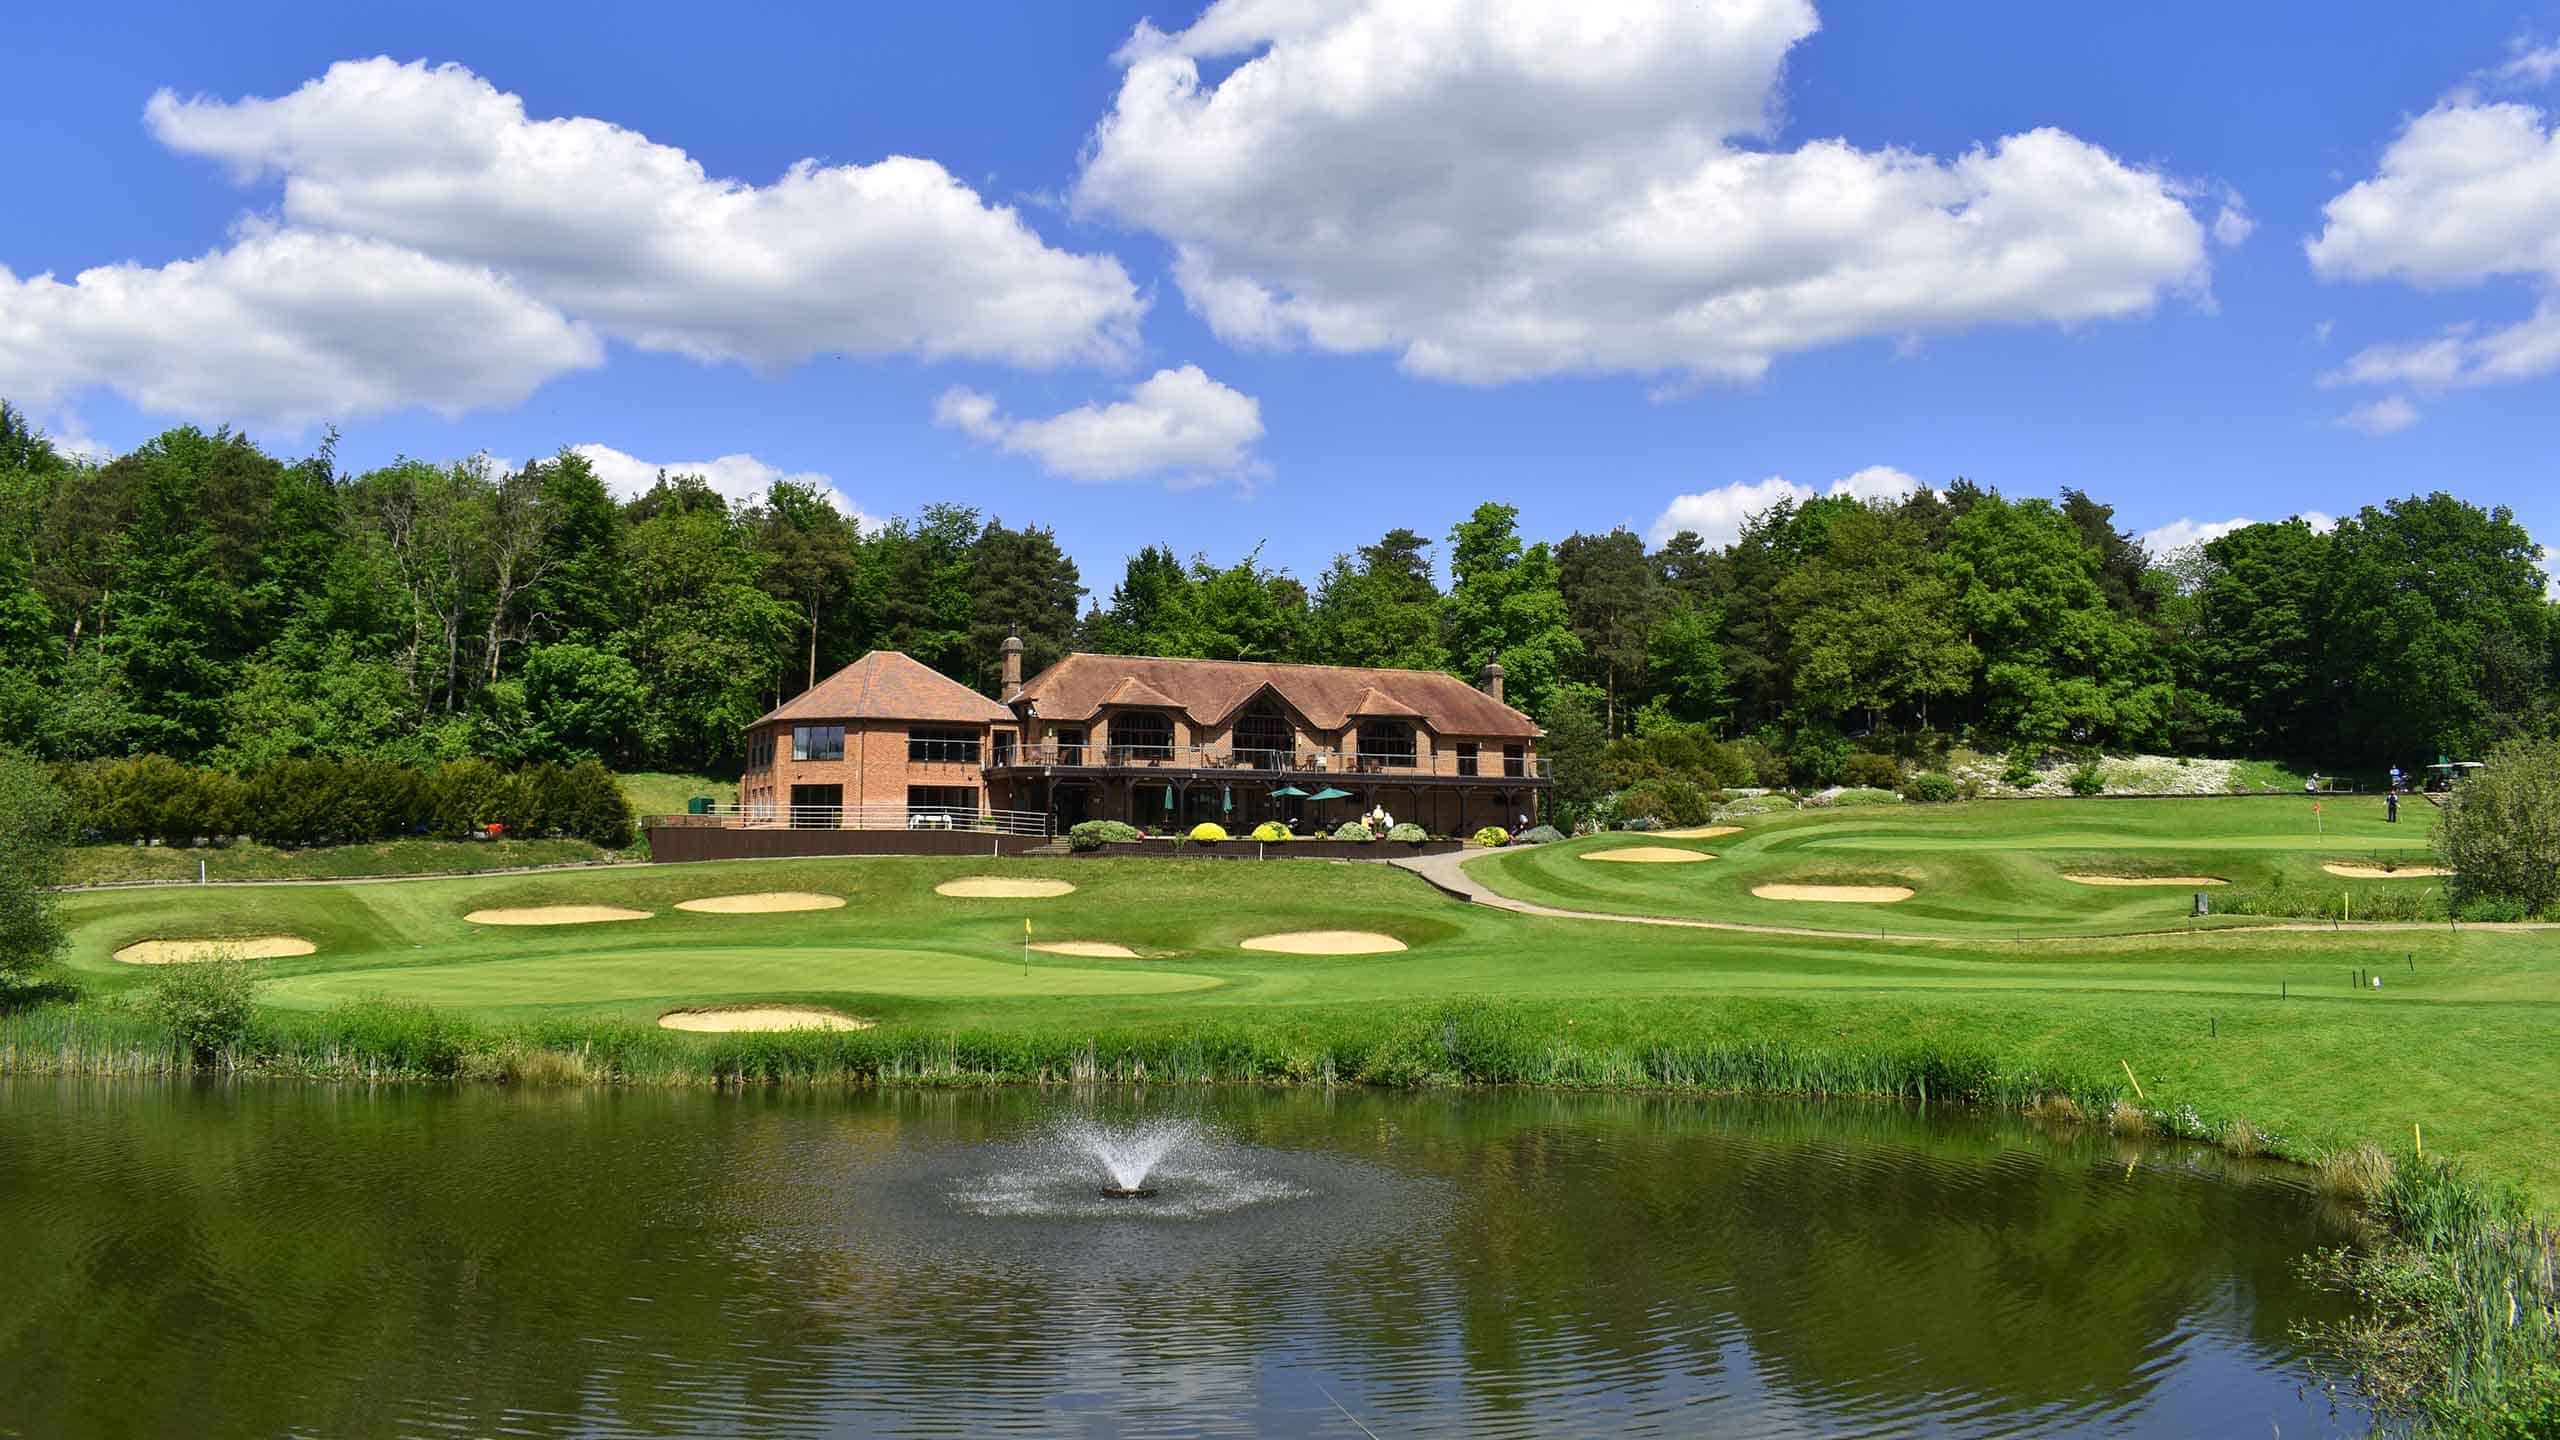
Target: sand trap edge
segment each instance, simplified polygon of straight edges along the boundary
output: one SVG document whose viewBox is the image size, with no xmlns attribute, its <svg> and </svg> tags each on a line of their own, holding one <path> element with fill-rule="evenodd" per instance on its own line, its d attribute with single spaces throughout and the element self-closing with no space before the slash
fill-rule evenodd
<svg viewBox="0 0 2560 1440">
<path fill-rule="evenodd" d="M 469 923 L 493 926 L 548 926 L 616 922 L 652 918 L 653 912 L 608 906 L 582 905 L 558 905 L 483 909 L 467 913 L 463 918 Z"/>
<path fill-rule="evenodd" d="M 2061 877 L 2075 884 L 2100 887 L 2161 887 L 2198 888 L 2224 886 L 2230 882 L 2222 878 L 2197 876 L 2115 876 L 2066 872 Z"/>
<path fill-rule="evenodd" d="M 1250 951 L 1298 955 L 1339 956 L 1395 953 L 1407 950 L 1409 946 L 1395 937 L 1376 932 L 1329 930 L 1319 931 L 1284 932 L 1247 938 L 1239 947 Z"/>
<path fill-rule="evenodd" d="M 1901 886 L 1859 886 L 1771 884 L 1753 888 L 1752 895 L 1767 900 L 1824 903 L 1897 903 L 1914 897 L 1916 890 Z"/>
<path fill-rule="evenodd" d="M 1662 830 L 1653 833 L 1659 838 L 1682 839 L 1712 839 L 1742 833 L 1743 826 L 1724 824 L 1716 824 Z"/>
<path fill-rule="evenodd" d="M 664 1012 L 656 1022 L 661 1028 L 693 1033 L 783 1032 L 797 1030 L 851 1031 L 870 1028 L 877 1022 L 818 1007 L 766 1005 L 686 1009 Z"/>
<path fill-rule="evenodd" d="M 676 902 L 675 909 L 692 913 L 733 915 L 814 912 L 843 908 L 847 902 L 845 897 L 813 892 L 753 892 L 740 894 L 703 897 Z"/>
<path fill-rule="evenodd" d="M 1713 861 L 1716 857 L 1710 853 L 1657 846 L 1632 846 L 1583 853 L 1579 858 L 1586 861 L 1646 864 L 1686 864 Z"/>
<path fill-rule="evenodd" d="M 1115 942 L 1086 941 L 1034 942 L 1029 948 L 1035 952 L 1069 957 L 1111 959 L 1137 959 L 1144 958 L 1135 950 Z"/>
<path fill-rule="evenodd" d="M 2321 868 L 2327 873 L 2341 878 L 2368 879 L 2443 878 L 2453 873 L 2449 868 L 2427 865 L 2409 865 L 2386 870 L 2382 867 L 2339 863 L 2323 863 Z"/>
<path fill-rule="evenodd" d="M 125 964 L 154 965 L 197 963 L 227 955 L 244 960 L 255 960 L 296 957 L 317 953 L 315 944 L 297 937 L 280 935 L 223 939 L 154 939 L 132 943 L 113 952 L 113 959 Z"/>
<path fill-rule="evenodd" d="M 1053 898 L 1074 892 L 1077 887 L 1071 882 L 1052 879 L 1019 879 L 1004 877 L 974 876 L 943 882 L 935 887 L 935 893 L 951 898 L 1004 898 L 1008 899 Z"/>
</svg>

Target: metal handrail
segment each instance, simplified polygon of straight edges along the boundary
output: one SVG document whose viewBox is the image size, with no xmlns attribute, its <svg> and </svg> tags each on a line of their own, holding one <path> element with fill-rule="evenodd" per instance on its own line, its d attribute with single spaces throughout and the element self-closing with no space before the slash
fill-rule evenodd
<svg viewBox="0 0 2560 1440">
<path fill-rule="evenodd" d="M 1047 838 L 1051 832 L 1049 815 L 1040 811 L 974 809 L 959 807 L 890 804 L 857 806 L 798 806 L 760 800 L 746 804 L 720 804 L 700 813 L 651 818 L 675 825 L 691 824 L 734 829 L 824 829 L 949 831 Z"/>
<path fill-rule="evenodd" d="M 1497 752 L 1480 752 L 1470 760 L 1447 748 L 1419 756 L 1410 752 L 1362 752 L 1351 749 L 1287 750 L 1232 746 L 1061 744 L 1051 742 L 1017 747 L 990 762 L 986 768 L 1149 769 L 1229 770 L 1251 773 L 1302 775 L 1419 775 L 1490 780 L 1548 778 L 1549 764 L 1543 757 L 1524 756 L 1515 762 Z"/>
</svg>

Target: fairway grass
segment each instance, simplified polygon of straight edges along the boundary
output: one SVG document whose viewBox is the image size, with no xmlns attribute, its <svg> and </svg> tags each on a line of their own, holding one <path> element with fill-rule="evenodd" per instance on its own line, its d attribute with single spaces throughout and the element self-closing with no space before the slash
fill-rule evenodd
<svg viewBox="0 0 2560 1440">
<path fill-rule="evenodd" d="M 1716 845 L 1717 865 L 1703 867 L 1594 866 L 1580 860 L 1626 844 L 1631 835 L 1602 835 L 1546 846 L 1505 848 L 1468 860 L 1466 873 L 1504 897 L 1571 911 L 1680 918 L 1744 925 L 1811 926 L 1855 933 L 2000 941 L 2121 935 L 2262 922 L 2236 917 L 2194 917 L 2186 890 L 2287 882 L 2306 894 L 2362 896 L 2324 866 L 2409 866 L 2430 860 L 2429 812 L 2388 824 L 2381 797 L 2325 797 L 2319 814 L 2294 797 L 1998 801 L 1797 812 L 1760 817 Z M 1814 917 L 1803 902 L 1805 887 L 1912 891 L 1912 898 L 1892 903 L 1830 902 Z"/>
<path fill-rule="evenodd" d="M 990 871 L 987 859 L 858 858 L 739 862 L 376 884 L 92 892 L 64 896 L 69 970 L 89 998 L 0 1015 L 0 1069 L 131 1069 L 169 1061 L 119 1003 L 156 973 L 112 958 L 126 944 L 176 936 L 291 934 L 318 953 L 254 962 L 279 1044 L 308 1034 L 308 1073 L 343 1073 L 327 1057 L 364 1044 L 363 1001 L 431 1006 L 493 1053 L 565 1049 L 591 1078 L 734 1075 L 1165 1078 L 1755 1088 L 1905 1095 L 1895 1077 L 1932 1076 L 1925 1090 L 2020 1104 L 2050 1086 L 2099 1114 L 2138 1077 L 2157 1123 L 2202 1136 L 2244 1118 L 2281 1154 L 2308 1159 L 2357 1141 L 2400 1144 L 2422 1123 L 2428 1148 L 2560 1198 L 2560 1154 L 2547 1119 L 2560 1082 L 2560 935 L 2500 929 L 2185 928 L 2181 895 L 2072 885 L 2062 870 L 2119 873 L 2149 855 L 2168 873 L 2251 875 L 2376 851 L 2364 834 L 2285 848 L 2247 822 L 2281 801 L 1993 805 L 1981 825 L 2073 837 L 2070 846 L 1984 846 L 1950 806 L 1780 818 L 1722 842 L 1716 866 L 1585 865 L 1569 843 L 1482 856 L 1469 872 L 1507 886 L 1557 872 L 1628 913 L 1730 913 L 1851 930 L 1867 913 L 1903 911 L 1889 937 L 1777 935 L 1598 923 L 1469 906 L 1388 865 L 1012 859 L 997 874 L 1075 884 L 1054 899 L 954 903 L 937 886 Z M 859 1034 L 686 1036 L 657 1028 L 667 1011 L 803 1005 L 876 1020 Z M 1749 898 L 1748 887 L 1827 869 L 1833 883 L 1918 883 L 1923 893 L 1899 906 L 1795 906 Z M 616 925 L 491 929 L 465 920 L 473 910 L 588 904 L 657 913 Z M 844 909 L 774 914 L 692 914 L 673 907 L 708 893 L 839 894 Z M 1371 955 L 1266 953 L 1246 941 L 1307 931 L 1369 931 L 1409 948 Z M 1154 960 L 1026 952 L 1024 922 L 1034 917 L 1041 944 L 1108 941 Z M 2154 932 L 2004 943 L 2077 926 Z M 2223 807 L 2186 835 L 2179 804 Z"/>
</svg>

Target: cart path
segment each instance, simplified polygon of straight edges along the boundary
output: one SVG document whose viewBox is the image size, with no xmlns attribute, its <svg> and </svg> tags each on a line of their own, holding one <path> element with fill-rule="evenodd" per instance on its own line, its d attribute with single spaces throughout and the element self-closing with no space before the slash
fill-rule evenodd
<svg viewBox="0 0 2560 1440">
<path fill-rule="evenodd" d="M 1392 859 L 1389 863 L 1416 874 L 1436 888 L 1459 899 L 1490 908 L 1549 918 L 1848 941 L 1900 944 L 1925 943 L 1969 945 L 2083 943 L 2168 936 L 2213 937 L 2271 933 L 2339 933 L 2374 934 L 2441 930 L 2449 928 L 2500 932 L 2560 931 L 2560 922 L 2484 922 L 2454 927 L 2424 922 L 2290 922 L 2250 925 L 2229 925 L 2076 935 L 1963 937 L 1910 934 L 1891 935 L 1879 930 L 1858 931 L 1573 910 L 1524 901 L 1497 894 L 1465 869 L 1467 862 L 1483 856 L 1462 852 Z"/>
</svg>

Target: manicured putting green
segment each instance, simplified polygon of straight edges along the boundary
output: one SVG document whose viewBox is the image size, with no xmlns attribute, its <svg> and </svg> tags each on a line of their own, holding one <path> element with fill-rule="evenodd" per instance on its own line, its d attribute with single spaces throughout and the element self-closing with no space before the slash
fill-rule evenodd
<svg viewBox="0 0 2560 1440">
<path fill-rule="evenodd" d="M 566 1003 L 615 1004 L 639 1000 L 680 1001 L 689 996 L 726 999 L 762 994 L 797 995 L 818 992 L 939 998 L 1130 996 L 1209 990 L 1222 982 L 1211 976 L 1142 968 L 1089 969 L 1000 963 L 972 956 L 914 950 L 813 948 L 786 950 L 707 950 L 636 955 L 548 955 L 439 964 L 398 964 L 278 978 L 261 991 L 262 1000 L 287 1007 L 318 1008 L 371 995 L 471 1009 Z"/>
</svg>

